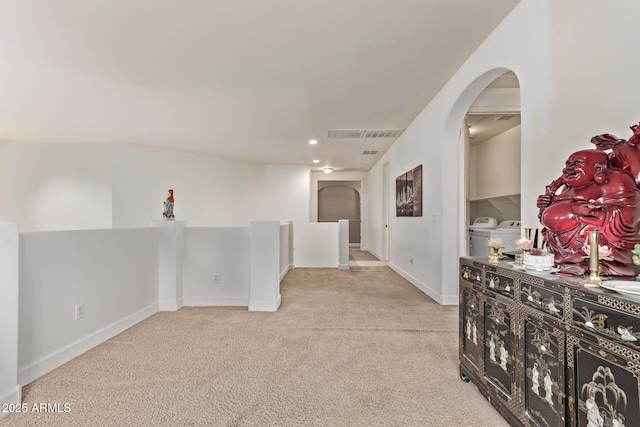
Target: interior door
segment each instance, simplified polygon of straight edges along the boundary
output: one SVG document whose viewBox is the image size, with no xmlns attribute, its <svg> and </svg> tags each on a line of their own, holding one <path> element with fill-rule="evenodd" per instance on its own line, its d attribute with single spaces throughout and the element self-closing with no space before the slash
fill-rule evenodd
<svg viewBox="0 0 640 427">
<path fill-rule="evenodd" d="M 382 261 L 389 261 L 389 236 L 390 232 L 389 227 L 389 184 L 390 186 L 389 177 L 389 164 L 385 163 L 383 166 L 383 204 L 382 208 L 383 218 L 382 243 Z"/>
</svg>

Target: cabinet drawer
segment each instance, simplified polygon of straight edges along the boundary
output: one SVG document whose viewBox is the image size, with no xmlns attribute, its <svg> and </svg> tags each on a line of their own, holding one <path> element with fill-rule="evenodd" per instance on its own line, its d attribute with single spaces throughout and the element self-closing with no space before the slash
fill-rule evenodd
<svg viewBox="0 0 640 427">
<path fill-rule="evenodd" d="M 514 279 L 508 275 L 508 273 L 501 274 L 501 271 L 497 271 L 494 269 L 487 269 L 484 286 L 488 289 L 502 294 L 511 298 L 513 298 L 514 294 Z"/>
<path fill-rule="evenodd" d="M 564 299 L 563 295 L 560 291 L 556 291 L 543 286 L 544 282 L 537 284 L 533 283 L 529 280 L 522 280 L 520 286 L 520 301 L 527 306 L 543 312 L 561 320 L 564 318 Z"/>
<path fill-rule="evenodd" d="M 572 302 L 572 325 L 576 327 L 605 338 L 617 343 L 631 348 L 635 350 L 640 350 L 640 318 L 632 314 L 580 298 L 574 298 Z"/>
<path fill-rule="evenodd" d="M 482 271 L 481 267 L 472 265 L 465 264 L 461 264 L 460 269 L 460 278 L 469 282 L 474 283 L 478 285 L 482 285 Z"/>
</svg>

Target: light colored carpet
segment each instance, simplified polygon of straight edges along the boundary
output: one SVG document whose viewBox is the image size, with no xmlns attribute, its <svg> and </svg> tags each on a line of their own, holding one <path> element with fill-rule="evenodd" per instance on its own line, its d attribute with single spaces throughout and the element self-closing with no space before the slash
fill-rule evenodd
<svg viewBox="0 0 640 427">
<path fill-rule="evenodd" d="M 385 266 L 389 263 L 381 261 L 368 251 L 364 251 L 354 248 L 350 248 L 349 253 L 349 263 L 350 267 L 370 267 Z"/>
<path fill-rule="evenodd" d="M 387 267 L 340 270 L 334 269 L 295 269 L 289 273 L 282 285 L 282 306 L 277 313 L 248 312 L 245 308 L 184 308 L 176 312 L 161 312 L 24 387 L 24 402 L 30 407 L 35 402 L 70 404 L 70 413 L 35 413 L 13 414 L 0 421 L 0 426 L 454 426 L 500 427 L 508 425 L 471 383 L 463 383 L 458 376 L 458 308 L 438 305 Z"/>
<path fill-rule="evenodd" d="M 363 251 L 353 247 L 352 247 L 350 248 L 349 249 L 349 259 L 351 260 L 364 261 L 379 261 L 379 259 L 369 252 L 367 251 Z"/>
</svg>

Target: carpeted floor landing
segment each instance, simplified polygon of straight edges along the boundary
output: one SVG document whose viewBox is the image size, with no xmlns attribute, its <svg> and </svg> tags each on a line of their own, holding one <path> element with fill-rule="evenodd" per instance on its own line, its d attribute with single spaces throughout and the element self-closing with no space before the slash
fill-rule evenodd
<svg viewBox="0 0 640 427">
<path fill-rule="evenodd" d="M 387 267 L 359 268 L 346 271 L 331 269 L 296 269 L 290 272 L 282 284 L 282 306 L 277 313 L 248 312 L 245 308 L 184 308 L 176 312 L 161 312 L 24 387 L 24 402 L 30 407 L 35 402 L 69 404 L 70 412 L 13 414 L 0 421 L 0 426 L 429 426 L 508 426 L 472 384 L 461 382 L 458 373 L 458 308 L 438 305 Z"/>
<path fill-rule="evenodd" d="M 351 268 L 358 267 L 374 267 L 385 266 L 389 263 L 381 261 L 368 251 L 364 251 L 354 248 L 350 248 L 349 253 L 349 263 Z"/>
</svg>

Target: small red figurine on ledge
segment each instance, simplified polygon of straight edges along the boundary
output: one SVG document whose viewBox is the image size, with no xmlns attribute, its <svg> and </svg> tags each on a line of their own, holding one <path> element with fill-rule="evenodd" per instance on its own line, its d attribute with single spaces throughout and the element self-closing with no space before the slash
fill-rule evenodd
<svg viewBox="0 0 640 427">
<path fill-rule="evenodd" d="M 175 218 L 173 210 L 174 208 L 174 202 L 173 189 L 169 189 L 166 201 L 163 203 L 164 207 L 163 212 L 163 219 L 168 220 L 174 220 Z"/>
</svg>

